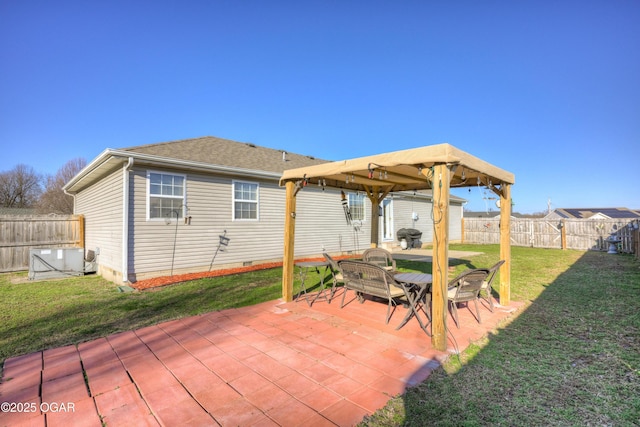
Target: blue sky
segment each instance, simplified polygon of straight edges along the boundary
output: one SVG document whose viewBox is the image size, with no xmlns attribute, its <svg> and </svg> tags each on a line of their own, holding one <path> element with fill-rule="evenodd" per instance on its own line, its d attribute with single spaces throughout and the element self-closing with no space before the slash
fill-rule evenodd
<svg viewBox="0 0 640 427">
<path fill-rule="evenodd" d="M 549 198 L 553 207 L 640 207 L 638 168 L 640 147 L 640 2 L 636 0 L 530 1 L 277 1 L 64 1 L 0 0 L 0 172 L 23 163 L 50 175 L 72 158 L 83 157 L 90 161 L 106 148 L 115 148 L 210 135 L 336 160 L 446 142 L 515 174 L 517 182 L 512 191 L 516 211 L 528 213 L 546 210 Z M 479 188 L 458 190 L 473 210 L 496 209 Z"/>
</svg>

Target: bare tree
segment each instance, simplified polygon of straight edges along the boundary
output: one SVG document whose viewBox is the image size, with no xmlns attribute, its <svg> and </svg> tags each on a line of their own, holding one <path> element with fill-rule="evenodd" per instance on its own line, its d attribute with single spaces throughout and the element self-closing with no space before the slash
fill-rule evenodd
<svg viewBox="0 0 640 427">
<path fill-rule="evenodd" d="M 35 206 L 42 191 L 41 183 L 42 177 L 34 171 L 32 167 L 20 163 L 11 170 L 0 173 L 0 206 L 14 208 L 30 208 Z"/>
<path fill-rule="evenodd" d="M 73 197 L 64 193 L 62 187 L 74 177 L 80 170 L 86 166 L 86 160 L 82 158 L 76 158 L 69 161 L 57 171 L 55 175 L 46 177 L 45 191 L 41 196 L 37 206 L 39 212 L 44 213 L 70 214 L 73 213 L 74 205 Z"/>
</svg>

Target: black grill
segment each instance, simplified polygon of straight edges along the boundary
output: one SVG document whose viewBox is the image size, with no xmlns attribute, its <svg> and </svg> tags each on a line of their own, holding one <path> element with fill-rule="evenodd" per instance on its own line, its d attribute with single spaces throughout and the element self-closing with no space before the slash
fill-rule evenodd
<svg viewBox="0 0 640 427">
<path fill-rule="evenodd" d="M 403 228 L 397 231 L 398 240 L 406 240 L 408 248 L 420 247 L 420 241 L 422 234 L 422 232 L 416 229 L 408 228 Z"/>
</svg>

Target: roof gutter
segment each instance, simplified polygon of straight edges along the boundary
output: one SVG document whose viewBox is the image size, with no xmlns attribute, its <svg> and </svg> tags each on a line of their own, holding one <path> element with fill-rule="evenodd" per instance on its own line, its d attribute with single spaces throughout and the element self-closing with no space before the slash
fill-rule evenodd
<svg viewBox="0 0 640 427">
<path fill-rule="evenodd" d="M 67 194 L 71 195 L 69 189 L 74 185 L 79 182 L 87 176 L 94 170 L 101 165 L 112 156 L 111 152 L 114 150 L 106 149 L 96 157 L 93 161 L 88 164 L 81 170 L 68 182 L 63 186 L 63 191 Z"/>
<path fill-rule="evenodd" d="M 163 167 L 180 168 L 203 172 L 213 172 L 228 175 L 240 175 L 263 179 L 276 180 L 280 179 L 281 173 L 240 168 L 187 160 L 178 159 L 114 149 L 106 149 L 67 183 L 63 188 L 66 194 L 74 194 L 72 188 L 80 183 L 92 174 L 96 169 L 105 164 L 111 159 L 116 158 L 122 158 L 123 162 L 132 159 L 139 163 L 143 163 Z"/>
</svg>

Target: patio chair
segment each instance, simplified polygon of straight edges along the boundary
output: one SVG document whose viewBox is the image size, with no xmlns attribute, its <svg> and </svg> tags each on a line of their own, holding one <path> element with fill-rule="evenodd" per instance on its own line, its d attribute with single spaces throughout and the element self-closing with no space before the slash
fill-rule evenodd
<svg viewBox="0 0 640 427">
<path fill-rule="evenodd" d="M 396 271 L 396 262 L 393 258 L 390 252 L 382 248 L 369 248 L 363 253 L 362 260 L 369 263 L 377 265 L 383 268 L 388 271 Z"/>
<path fill-rule="evenodd" d="M 494 304 L 492 294 L 492 284 L 497 274 L 497 272 L 500 267 L 506 261 L 502 260 L 489 268 L 489 274 L 488 279 L 484 281 L 480 291 L 479 296 L 484 299 L 489 303 L 490 311 L 493 312 L 494 310 Z M 482 295 L 484 291 L 484 296 Z"/>
<path fill-rule="evenodd" d="M 392 314 L 391 307 L 395 307 L 397 303 L 396 299 L 403 298 L 405 294 L 400 284 L 397 283 L 390 272 L 379 266 L 364 261 L 348 260 L 343 260 L 338 262 L 344 277 L 344 291 L 342 299 L 341 308 L 343 308 L 346 294 L 348 290 L 353 290 L 356 294 L 357 298 L 360 303 L 364 303 L 364 294 L 386 299 L 388 302 L 387 314 L 385 323 L 388 324 Z"/>
<path fill-rule="evenodd" d="M 333 282 L 330 297 L 327 302 L 330 303 L 335 293 L 336 289 L 338 283 L 344 283 L 344 276 L 341 268 L 339 264 L 327 253 L 323 253 L 324 258 L 330 265 L 331 272 L 332 276 L 332 280 Z"/>
<path fill-rule="evenodd" d="M 487 278 L 489 274 L 489 269 L 475 269 L 471 270 L 467 270 L 449 282 L 448 287 L 448 301 L 450 310 L 458 329 L 460 328 L 457 310 L 457 304 L 464 302 L 468 304 L 471 300 L 474 302 L 476 309 L 476 317 L 479 323 L 481 323 L 481 319 L 479 310 L 478 299 L 479 292 L 484 282 Z"/>
</svg>

